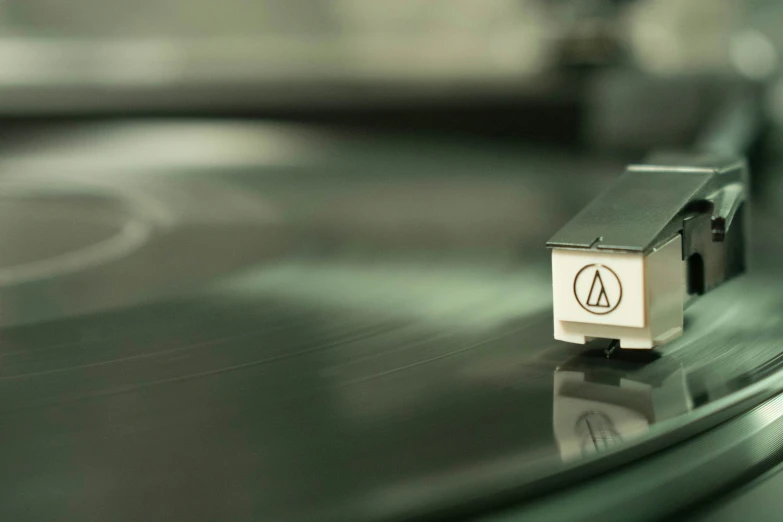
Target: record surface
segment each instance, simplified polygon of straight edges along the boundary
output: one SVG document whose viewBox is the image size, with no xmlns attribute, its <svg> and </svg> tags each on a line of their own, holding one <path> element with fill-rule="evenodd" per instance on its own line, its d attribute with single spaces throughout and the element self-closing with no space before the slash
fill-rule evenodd
<svg viewBox="0 0 783 522">
<path fill-rule="evenodd" d="M 4 519 L 113 520 L 361 520 L 459 512 L 493 498 L 513 499 L 562 485 L 615 450 L 646 452 L 644 443 L 698 421 L 705 427 L 732 401 L 753 401 L 752 385 L 776 371 L 783 348 L 780 283 L 774 272 L 776 243 L 761 246 L 752 272 L 704 296 L 686 310 L 686 334 L 654 355 L 603 357 L 603 345 L 571 346 L 552 340 L 551 287 L 546 239 L 625 167 L 621 162 L 544 150 L 509 150 L 490 145 L 334 134 L 311 129 L 212 123 L 92 127 L 53 133 L 28 151 L 21 146 L 6 150 L 0 162 L 0 227 L 8 244 L 0 254 L 0 458 L 0 514 Z"/>
</svg>

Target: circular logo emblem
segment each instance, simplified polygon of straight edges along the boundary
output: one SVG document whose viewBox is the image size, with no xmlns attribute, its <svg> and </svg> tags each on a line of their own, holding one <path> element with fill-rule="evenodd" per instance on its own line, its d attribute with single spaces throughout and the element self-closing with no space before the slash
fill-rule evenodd
<svg viewBox="0 0 783 522">
<path fill-rule="evenodd" d="M 600 315 L 608 314 L 617 308 L 622 298 L 622 287 L 618 276 L 609 268 L 601 264 L 592 264 L 584 267 L 577 273 L 574 282 L 574 294 L 579 304 L 587 311 L 593 314 Z"/>
</svg>

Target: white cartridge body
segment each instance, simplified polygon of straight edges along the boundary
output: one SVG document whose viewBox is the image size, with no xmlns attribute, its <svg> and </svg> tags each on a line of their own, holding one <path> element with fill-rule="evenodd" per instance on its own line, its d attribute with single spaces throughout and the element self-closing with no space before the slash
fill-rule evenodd
<svg viewBox="0 0 783 522">
<path fill-rule="evenodd" d="M 552 250 L 554 336 L 558 340 L 582 344 L 594 338 L 619 339 L 621 349 L 650 349 L 682 335 L 685 288 L 685 264 L 682 258 L 682 240 L 679 234 L 649 254 L 556 248 Z"/>
</svg>

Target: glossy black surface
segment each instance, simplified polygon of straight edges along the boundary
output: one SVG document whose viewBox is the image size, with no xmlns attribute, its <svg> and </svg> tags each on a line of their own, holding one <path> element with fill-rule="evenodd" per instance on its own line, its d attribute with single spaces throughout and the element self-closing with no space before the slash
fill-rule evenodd
<svg viewBox="0 0 783 522">
<path fill-rule="evenodd" d="M 703 522 L 727 522 L 741 519 L 752 513 L 753 518 L 761 522 L 773 521 L 777 519 L 783 505 L 780 493 L 783 482 L 782 468 L 779 466 L 746 486 L 700 507 L 695 513 L 691 514 L 692 520 Z"/>
<path fill-rule="evenodd" d="M 567 483 L 585 454 L 589 465 L 600 462 L 602 434 L 615 432 L 607 448 L 625 448 L 679 428 L 714 404 L 774 370 L 782 350 L 781 292 L 763 267 L 708 294 L 688 308 L 686 334 L 655 357 L 595 357 L 597 346 L 575 346 L 553 341 L 548 255 L 543 242 L 624 167 L 623 163 L 565 155 L 556 151 L 516 151 L 431 141 L 360 137 L 304 130 L 213 124 L 183 127 L 88 128 L 75 138 L 54 135 L 43 149 L 7 153 L 0 165 L 3 183 L 23 184 L 28 195 L 53 197 L 72 214 L 91 222 L 79 194 L 88 192 L 103 202 L 98 215 L 145 223 L 147 234 L 121 255 L 27 279 L 7 279 L 0 298 L 4 325 L 0 333 L 0 482 L 2 519 L 115 520 L 352 520 L 469 512 L 475 506 L 510 500 Z M 593 446 L 565 457 L 562 437 L 585 440 L 581 412 L 571 409 L 560 433 L 555 378 L 565 370 L 585 375 L 592 412 L 626 395 L 623 380 L 644 391 L 621 406 L 647 420 L 626 435 L 615 417 L 587 434 Z M 32 241 L 30 255 L 79 251 L 107 235 L 72 234 L 63 226 L 60 249 L 53 253 Z M 127 154 L 155 135 L 160 155 Z M 20 214 L 18 189 L 0 210 Z M 220 146 L 180 154 L 212 139 Z M 6 263 L 17 271 L 29 258 Z M 676 374 L 676 388 L 661 385 Z"/>
</svg>

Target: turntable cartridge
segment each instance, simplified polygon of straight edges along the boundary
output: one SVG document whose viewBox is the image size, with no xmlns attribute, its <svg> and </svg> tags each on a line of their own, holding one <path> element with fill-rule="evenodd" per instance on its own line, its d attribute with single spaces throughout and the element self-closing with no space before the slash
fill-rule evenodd
<svg viewBox="0 0 783 522">
<path fill-rule="evenodd" d="M 633 164 L 604 192 L 579 213 L 546 243 L 552 250 L 554 337 L 559 340 L 582 344 L 594 338 L 617 339 L 623 349 L 649 349 L 679 337 L 683 329 L 684 308 L 688 298 L 708 291 L 745 270 L 745 234 L 744 219 L 747 184 L 747 167 L 744 160 L 734 156 L 675 154 L 655 154 L 640 164 Z"/>
</svg>

